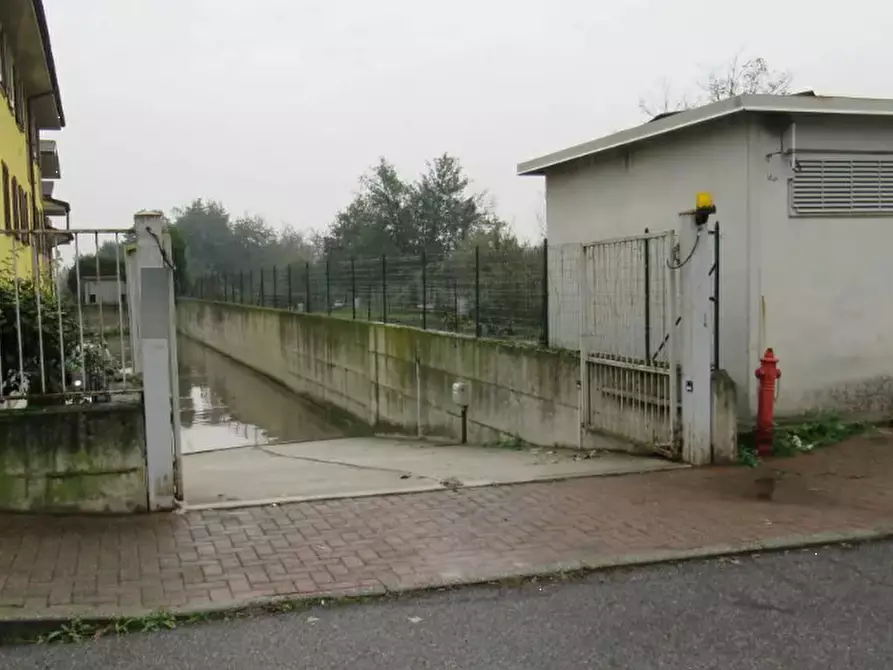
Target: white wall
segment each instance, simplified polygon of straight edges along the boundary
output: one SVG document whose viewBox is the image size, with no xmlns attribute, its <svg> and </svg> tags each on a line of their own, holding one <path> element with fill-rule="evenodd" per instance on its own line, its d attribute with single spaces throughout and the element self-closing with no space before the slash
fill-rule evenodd
<svg viewBox="0 0 893 670">
<path fill-rule="evenodd" d="M 893 411 L 893 217 L 793 218 L 788 215 L 788 179 L 792 174 L 789 159 L 776 155 L 767 159 L 767 154 L 779 151 L 779 132 L 754 123 L 751 130 L 751 207 L 753 211 L 755 247 L 759 257 L 759 273 L 754 273 L 753 291 L 760 320 L 755 325 L 751 360 L 767 346 L 774 346 L 783 373 L 777 406 L 781 414 L 795 414 L 824 407 L 869 414 Z M 893 121 L 819 117 L 796 122 L 796 147 L 801 149 L 893 151 Z M 791 148 L 791 133 L 785 133 L 785 148 Z"/>
<path fill-rule="evenodd" d="M 98 280 L 81 278 L 82 304 L 117 304 L 119 299 L 119 285 L 121 296 L 126 296 L 127 292 L 126 284 L 123 278 L 120 283 L 115 279 L 102 279 Z M 95 294 L 96 298 L 95 301 L 91 301 L 90 296 Z"/>
<path fill-rule="evenodd" d="M 554 345 L 578 348 L 577 287 L 570 282 L 574 276 L 574 249 L 561 249 L 562 243 L 576 243 L 641 234 L 647 228 L 654 232 L 671 229 L 679 231 L 679 212 L 692 209 L 697 192 L 710 191 L 717 205 L 722 234 L 721 293 L 721 364 L 737 384 L 746 387 L 754 362 L 748 355 L 747 254 L 747 140 L 746 124 L 739 118 L 685 131 L 635 147 L 630 152 L 610 154 L 551 171 L 546 178 L 547 228 L 550 250 L 550 339 Z M 743 409 L 747 401 L 747 394 L 741 393 L 738 397 Z"/>
</svg>

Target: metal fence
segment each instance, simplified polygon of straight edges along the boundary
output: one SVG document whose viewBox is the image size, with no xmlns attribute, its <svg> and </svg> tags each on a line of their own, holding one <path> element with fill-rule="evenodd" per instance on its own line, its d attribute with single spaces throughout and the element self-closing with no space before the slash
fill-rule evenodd
<svg viewBox="0 0 893 670">
<path fill-rule="evenodd" d="M 125 243 L 132 231 L 124 230 L 65 230 L 45 229 L 24 231 L 3 230 L 0 236 L 0 409 L 16 409 L 34 405 L 109 402 L 117 395 L 132 393 L 139 389 L 132 373 L 132 356 L 127 335 L 130 321 L 124 265 Z"/>
<path fill-rule="evenodd" d="M 322 313 L 338 317 L 409 325 L 425 329 L 454 332 L 485 337 L 526 340 L 548 344 L 548 244 L 535 247 L 500 249 L 475 248 L 467 253 L 456 253 L 449 256 L 383 256 L 375 258 L 329 258 L 319 261 L 209 275 L 193 280 L 185 294 L 196 298 L 281 308 L 310 313 Z"/>
<path fill-rule="evenodd" d="M 614 359 L 650 365 L 668 362 L 668 342 L 677 315 L 669 308 L 679 299 L 678 290 L 670 286 L 668 266 L 675 240 L 671 233 L 648 234 L 644 235 L 583 245 L 584 258 L 581 332 L 587 350 Z"/>
<path fill-rule="evenodd" d="M 587 429 L 616 435 L 647 445 L 662 454 L 674 457 L 677 453 L 677 367 L 679 350 L 676 329 L 680 296 L 673 263 L 675 236 L 672 231 L 652 234 L 643 235 L 583 245 L 580 346 L 585 372 L 583 376 L 584 424 Z"/>
</svg>

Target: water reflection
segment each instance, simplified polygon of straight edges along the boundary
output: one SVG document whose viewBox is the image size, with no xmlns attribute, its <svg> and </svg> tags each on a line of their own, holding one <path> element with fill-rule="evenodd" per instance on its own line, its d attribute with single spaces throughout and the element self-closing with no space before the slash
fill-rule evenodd
<svg viewBox="0 0 893 670">
<path fill-rule="evenodd" d="M 190 453 L 217 449 L 285 442 L 329 439 L 346 436 L 346 431 L 330 422 L 323 411 L 263 376 L 190 339 L 180 337 L 178 343 L 182 438 L 183 453 Z"/>
</svg>

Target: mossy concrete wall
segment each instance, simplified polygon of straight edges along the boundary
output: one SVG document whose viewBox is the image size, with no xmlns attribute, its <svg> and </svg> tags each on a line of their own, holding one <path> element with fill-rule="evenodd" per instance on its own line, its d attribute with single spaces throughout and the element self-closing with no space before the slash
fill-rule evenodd
<svg viewBox="0 0 893 670">
<path fill-rule="evenodd" d="M 452 384 L 459 379 L 470 383 L 471 398 L 468 410 L 469 441 L 480 443 L 512 436 L 530 444 L 578 446 L 579 359 L 575 353 L 395 326 L 266 308 L 181 299 L 178 305 L 178 328 L 184 334 L 276 380 L 292 390 L 322 404 L 339 408 L 377 429 L 458 437 L 461 429 L 459 411 L 451 399 Z"/>
<path fill-rule="evenodd" d="M 46 407 L 0 412 L 0 511 L 118 513 L 147 511 L 146 456 L 143 409 L 140 403 Z"/>
</svg>

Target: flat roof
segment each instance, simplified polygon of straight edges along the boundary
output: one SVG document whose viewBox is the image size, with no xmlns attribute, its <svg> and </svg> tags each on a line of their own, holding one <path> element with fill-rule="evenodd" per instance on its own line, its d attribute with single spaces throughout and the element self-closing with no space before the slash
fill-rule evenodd
<svg viewBox="0 0 893 670">
<path fill-rule="evenodd" d="M 785 114 L 814 114 L 872 116 L 893 116 L 893 99 L 881 99 L 792 95 L 787 96 L 769 95 L 743 95 L 654 119 L 641 125 L 520 163 L 517 167 L 518 175 L 541 175 L 559 165 L 639 142 L 742 112 L 778 113 Z"/>
</svg>

